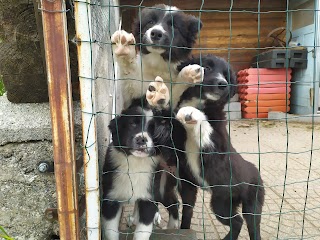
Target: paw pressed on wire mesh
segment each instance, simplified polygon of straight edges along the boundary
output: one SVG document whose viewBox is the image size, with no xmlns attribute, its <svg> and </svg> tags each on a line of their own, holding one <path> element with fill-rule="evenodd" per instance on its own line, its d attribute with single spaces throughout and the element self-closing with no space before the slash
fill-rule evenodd
<svg viewBox="0 0 320 240">
<path fill-rule="evenodd" d="M 178 112 L 176 117 L 182 124 L 193 125 L 194 125 L 201 122 L 206 120 L 206 117 L 203 112 L 193 107 L 182 107 Z"/>
<path fill-rule="evenodd" d="M 154 107 L 158 107 L 160 108 L 168 106 L 169 101 L 170 99 L 169 90 L 161 77 L 157 76 L 155 79 L 155 81 L 150 83 L 146 93 L 146 98 L 149 104 Z"/>
<path fill-rule="evenodd" d="M 113 47 L 115 55 L 118 57 L 129 57 L 129 59 L 133 57 L 135 57 L 136 53 L 134 44 L 136 43 L 135 39 L 132 33 L 127 33 L 126 31 L 122 30 L 117 30 L 111 37 L 111 42 L 113 43 Z"/>
<path fill-rule="evenodd" d="M 200 83 L 203 81 L 204 73 L 204 68 L 197 64 L 190 64 L 182 69 L 180 73 L 180 78 L 190 83 Z"/>
</svg>

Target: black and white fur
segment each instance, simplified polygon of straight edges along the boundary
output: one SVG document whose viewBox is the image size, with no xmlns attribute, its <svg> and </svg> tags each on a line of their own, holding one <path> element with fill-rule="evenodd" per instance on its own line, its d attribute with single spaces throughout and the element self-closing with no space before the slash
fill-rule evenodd
<svg viewBox="0 0 320 240">
<path fill-rule="evenodd" d="M 116 31 L 111 38 L 115 59 L 118 64 L 120 70 L 118 83 L 120 87 L 119 91 L 123 93 L 123 107 L 126 108 L 131 104 L 132 99 L 139 98 L 144 95 L 150 82 L 154 80 L 157 76 L 161 76 L 167 83 L 172 83 L 172 100 L 171 104 L 176 105 L 181 95 L 189 85 L 179 84 L 176 83 L 186 81 L 185 77 L 179 76 L 179 72 L 176 67 L 187 59 L 196 40 L 202 25 L 201 21 L 192 15 L 188 15 L 182 12 L 176 7 L 160 4 L 150 8 L 144 8 L 136 19 L 133 24 L 133 33 L 130 34 L 123 30 Z"/>
<path fill-rule="evenodd" d="M 237 210 L 242 203 L 242 213 L 247 223 L 250 239 L 261 239 L 260 232 L 260 224 L 262 208 L 264 200 L 264 193 L 263 182 L 257 169 L 253 164 L 243 159 L 232 146 L 226 127 L 227 123 L 224 110 L 224 106 L 236 92 L 236 78 L 228 63 L 224 59 L 211 55 L 207 55 L 200 58 L 194 58 L 178 67 L 185 70 L 187 66 L 201 65 L 205 70 L 202 84 L 188 88 L 182 95 L 178 104 L 176 118 L 184 125 L 186 132 L 186 139 L 174 137 L 175 144 L 185 142 L 184 146 L 180 147 L 184 149 L 186 155 L 179 157 L 179 173 L 181 181 L 180 193 L 183 203 L 183 208 L 181 228 L 190 228 L 191 220 L 196 199 L 197 185 L 211 192 L 211 207 L 220 222 L 231 227 L 230 231 L 224 239 L 237 239 L 244 220 L 238 215 Z"/>
<path fill-rule="evenodd" d="M 201 58 L 196 58 L 184 64 L 199 64 L 205 68 L 203 86 L 196 86 L 188 89 L 182 96 L 180 100 L 176 117 L 184 126 L 187 133 L 187 137 L 185 145 L 186 153 L 186 161 L 180 167 L 180 178 L 188 181 L 181 181 L 181 187 L 180 192 L 183 203 L 183 211 L 182 215 L 181 228 L 190 228 L 191 221 L 193 210 L 196 200 L 197 187 L 187 182 L 189 181 L 208 190 L 211 194 L 211 207 L 217 218 L 222 224 L 233 227 L 224 239 L 237 239 L 243 223 L 243 219 L 238 214 L 237 210 L 240 204 L 242 204 L 242 214 L 247 223 L 250 239 L 261 239 L 260 234 L 260 227 L 261 213 L 264 200 L 264 192 L 263 183 L 258 170 L 253 164 L 243 159 L 241 155 L 233 148 L 226 127 L 227 123 L 224 110 L 224 106 L 235 93 L 236 89 L 236 78 L 226 61 L 218 57 L 212 55 L 208 55 Z M 232 198 L 229 196 L 232 192 Z"/>
<path fill-rule="evenodd" d="M 169 228 L 177 225 L 178 217 L 178 202 L 175 192 L 174 187 L 176 183 L 174 178 L 167 174 L 164 175 L 159 162 L 169 160 L 175 161 L 176 157 L 173 152 L 173 144 L 168 140 L 171 133 L 168 120 L 174 125 L 173 135 L 185 138 L 185 131 L 182 125 L 177 121 L 166 118 L 164 113 L 158 113 L 149 107 L 145 100 L 142 108 L 140 98 L 133 101 L 130 107 L 126 109 L 117 117 L 110 122 L 109 127 L 112 134 L 112 142 L 108 148 L 104 165 L 102 182 L 103 186 L 102 221 L 105 239 L 112 240 L 119 240 L 119 224 L 123 203 L 135 203 L 134 220 L 136 227 L 133 240 L 148 240 L 151 234 L 154 220 L 157 216 L 157 203 L 161 202 L 164 206 L 168 208 L 170 219 L 168 226 Z M 178 143 L 177 148 L 180 148 L 178 155 L 182 153 L 183 144 Z M 174 142 L 179 142 L 175 138 Z"/>
</svg>

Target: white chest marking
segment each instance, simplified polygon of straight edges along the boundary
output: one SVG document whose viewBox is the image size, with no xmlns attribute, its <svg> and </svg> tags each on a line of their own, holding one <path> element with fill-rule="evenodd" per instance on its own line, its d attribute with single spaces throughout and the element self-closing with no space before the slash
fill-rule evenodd
<svg viewBox="0 0 320 240">
<path fill-rule="evenodd" d="M 151 199 L 153 198 L 151 189 L 152 185 L 152 179 L 155 168 L 159 161 L 156 157 L 149 157 L 141 158 L 130 155 L 128 158 L 122 153 L 116 151 L 112 151 L 111 154 L 114 161 L 114 165 L 118 166 L 117 172 L 114 177 L 113 182 L 113 187 L 109 194 L 108 198 L 116 199 L 120 201 L 128 201 L 132 203 L 139 199 Z"/>
<path fill-rule="evenodd" d="M 202 178 L 204 169 L 202 168 L 200 152 L 198 141 L 196 141 L 196 137 L 199 137 L 194 135 L 193 129 L 186 129 L 187 131 L 186 152 L 187 162 L 192 173 L 195 178 L 200 186 L 208 186 L 207 182 Z"/>
<path fill-rule="evenodd" d="M 178 115 L 180 111 L 185 112 L 185 116 L 190 114 L 192 118 L 196 121 L 196 124 L 189 124 L 185 123 L 185 128 L 187 132 L 186 151 L 187 162 L 192 173 L 195 178 L 200 186 L 208 186 L 207 182 L 203 178 L 204 173 L 205 169 L 203 168 L 201 150 L 202 149 L 209 146 L 214 147 L 214 144 L 211 139 L 211 135 L 214 131 L 203 112 L 199 111 L 199 110 L 189 106 L 189 107 L 180 108 Z"/>
</svg>

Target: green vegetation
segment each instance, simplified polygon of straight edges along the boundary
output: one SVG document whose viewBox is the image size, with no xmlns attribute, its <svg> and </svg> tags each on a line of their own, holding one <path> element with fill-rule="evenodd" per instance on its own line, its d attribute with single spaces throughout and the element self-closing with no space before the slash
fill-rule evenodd
<svg viewBox="0 0 320 240">
<path fill-rule="evenodd" d="M 5 91 L 4 86 L 1 75 L 0 77 L 0 96 L 2 96 L 3 95 Z"/>
<path fill-rule="evenodd" d="M 8 235 L 2 226 L 0 226 L 0 239 L 11 240 L 15 240 L 13 238 Z"/>
</svg>

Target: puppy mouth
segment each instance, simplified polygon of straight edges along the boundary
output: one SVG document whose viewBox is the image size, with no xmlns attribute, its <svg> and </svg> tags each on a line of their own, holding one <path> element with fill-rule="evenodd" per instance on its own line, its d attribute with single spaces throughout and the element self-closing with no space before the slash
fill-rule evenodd
<svg viewBox="0 0 320 240">
<path fill-rule="evenodd" d="M 164 52 L 166 48 L 165 43 L 164 45 L 163 41 L 157 41 L 155 42 L 148 38 L 146 34 L 145 33 L 142 39 L 142 43 L 145 44 L 146 49 L 150 52 Z"/>
<path fill-rule="evenodd" d="M 146 157 L 151 156 L 154 152 L 152 148 L 142 147 L 143 148 L 133 149 L 131 152 L 134 156 L 139 157 Z"/>
<path fill-rule="evenodd" d="M 165 52 L 166 51 L 165 49 L 161 47 L 148 46 L 145 48 L 149 51 L 147 52 L 161 54 Z"/>
<path fill-rule="evenodd" d="M 221 95 L 216 93 L 206 93 L 205 96 L 208 100 L 214 101 L 218 101 L 221 97 Z"/>
</svg>

